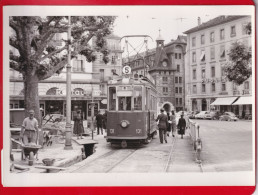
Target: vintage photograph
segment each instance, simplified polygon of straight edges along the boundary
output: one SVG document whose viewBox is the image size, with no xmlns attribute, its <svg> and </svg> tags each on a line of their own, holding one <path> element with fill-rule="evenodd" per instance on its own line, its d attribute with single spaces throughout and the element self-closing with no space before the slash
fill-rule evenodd
<svg viewBox="0 0 258 195">
<path fill-rule="evenodd" d="M 224 185 L 255 185 L 255 95 L 254 6 L 205 6 L 153 6 L 117 6 L 103 7 L 99 6 L 55 7 L 6 6 L 4 10 L 4 89 L 4 156 L 4 183 L 10 186 L 37 185 L 37 181 L 28 178 L 68 178 L 75 175 L 89 179 L 77 185 L 94 185 L 99 178 L 110 178 L 114 177 L 114 181 L 106 181 L 96 185 L 125 185 L 125 181 L 119 181 L 118 177 L 127 179 L 129 185 L 143 185 L 142 181 L 136 184 L 138 178 L 163 178 L 155 185 L 184 185 L 182 178 L 187 177 L 186 184 L 201 185 Z M 207 183 L 206 177 L 212 178 L 213 184 Z M 145 180 L 145 185 L 152 185 L 151 181 Z M 17 182 L 18 178 L 24 178 L 22 183 Z M 228 182 L 229 177 L 235 178 Z M 198 175 L 199 182 L 195 180 Z M 93 178 L 90 182 L 89 175 Z"/>
</svg>

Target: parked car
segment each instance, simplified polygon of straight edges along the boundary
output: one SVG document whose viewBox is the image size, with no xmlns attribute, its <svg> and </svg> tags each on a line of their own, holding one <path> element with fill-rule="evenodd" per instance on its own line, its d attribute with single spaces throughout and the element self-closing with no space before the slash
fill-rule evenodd
<svg viewBox="0 0 258 195">
<path fill-rule="evenodd" d="M 196 115 L 195 116 L 196 119 L 205 119 L 205 115 L 206 115 L 210 112 L 206 111 L 202 111 Z"/>
<path fill-rule="evenodd" d="M 219 112 L 217 111 L 212 111 L 210 112 L 205 115 L 205 119 L 216 120 L 214 119 L 219 119 Z"/>
<path fill-rule="evenodd" d="M 220 119 L 218 120 L 223 121 L 235 121 L 239 120 L 234 113 L 230 112 L 226 112 L 218 118 Z"/>
<path fill-rule="evenodd" d="M 192 111 L 189 115 L 190 120 L 191 119 L 195 119 L 195 115 L 196 115 L 200 112 L 198 111 Z"/>
</svg>

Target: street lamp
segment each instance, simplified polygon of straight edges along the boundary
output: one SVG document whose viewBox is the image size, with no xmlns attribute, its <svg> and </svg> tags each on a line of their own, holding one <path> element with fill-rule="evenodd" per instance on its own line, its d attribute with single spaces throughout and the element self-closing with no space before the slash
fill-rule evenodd
<svg viewBox="0 0 258 195">
<path fill-rule="evenodd" d="M 66 117 L 65 136 L 65 145 L 64 149 L 66 150 L 70 150 L 73 149 L 71 140 L 72 140 L 71 121 L 71 19 L 69 15 L 68 18 L 68 62 L 66 67 L 67 71 L 66 76 Z"/>
</svg>

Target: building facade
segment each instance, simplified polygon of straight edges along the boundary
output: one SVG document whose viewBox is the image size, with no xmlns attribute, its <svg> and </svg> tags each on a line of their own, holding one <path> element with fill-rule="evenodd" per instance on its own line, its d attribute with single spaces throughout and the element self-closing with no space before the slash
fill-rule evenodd
<svg viewBox="0 0 258 195">
<path fill-rule="evenodd" d="M 121 60 L 116 60 L 121 58 L 121 51 L 118 37 L 112 35 L 106 38 L 108 50 L 110 51 L 109 56 L 110 62 L 107 64 L 100 60 L 100 53 L 95 53 L 97 59 L 93 62 L 87 62 L 86 57 L 82 55 L 79 55 L 71 60 L 71 81 L 72 79 L 71 88 L 72 92 L 71 97 L 72 101 L 71 103 L 72 117 L 79 110 L 80 110 L 84 119 L 90 118 L 91 114 L 91 102 L 95 101 L 94 114 L 96 114 L 98 110 L 103 110 L 107 108 L 105 101 L 107 97 L 106 86 L 108 80 L 114 75 L 113 72 L 121 73 Z M 40 107 L 43 111 L 43 115 L 58 113 L 66 116 L 66 68 L 64 68 L 60 74 L 55 74 L 51 77 L 45 80 L 40 81 L 39 86 L 39 95 Z M 22 74 L 10 68 L 9 75 L 10 80 L 9 85 L 10 109 L 19 108 L 24 108 L 24 87 Z M 61 40 L 63 35 L 55 35 L 53 43 L 58 46 L 62 46 Z M 113 56 L 116 56 L 115 64 L 112 63 Z M 94 45 L 94 38 L 93 40 L 93 47 Z"/>
<path fill-rule="evenodd" d="M 160 35 L 156 40 L 157 45 L 156 48 L 147 51 L 136 56 L 132 56 L 128 59 L 124 59 L 123 66 L 128 65 L 132 68 L 132 74 L 136 74 L 145 76 L 153 78 L 155 82 L 156 88 L 158 92 L 158 107 L 164 107 L 167 112 L 172 110 L 179 111 L 185 109 L 185 89 L 184 80 L 185 75 L 184 58 L 186 46 L 186 36 L 181 36 L 165 45 L 164 40 Z"/>
<path fill-rule="evenodd" d="M 241 42 L 251 49 L 251 36 L 246 27 L 251 21 L 251 16 L 219 16 L 205 23 L 201 24 L 200 18 L 198 18 L 198 26 L 195 27 L 185 32 L 187 35 L 187 44 L 185 77 L 186 87 L 186 104 L 188 110 L 193 111 L 219 110 L 220 112 L 229 111 L 233 111 L 235 114 L 240 115 L 244 112 L 250 114 L 252 108 L 250 104 L 233 106 L 232 104 L 240 97 L 245 96 L 250 97 L 252 93 L 252 77 L 245 81 L 242 85 L 238 86 L 236 83 L 228 81 L 225 75 L 224 69 L 224 65 L 228 62 L 229 58 L 228 54 L 233 43 L 237 41 Z"/>
</svg>

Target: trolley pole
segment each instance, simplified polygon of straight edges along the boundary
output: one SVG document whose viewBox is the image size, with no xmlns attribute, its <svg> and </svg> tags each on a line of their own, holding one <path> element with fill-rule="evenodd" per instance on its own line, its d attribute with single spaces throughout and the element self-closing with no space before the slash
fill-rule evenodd
<svg viewBox="0 0 258 195">
<path fill-rule="evenodd" d="M 92 94 L 91 109 L 91 123 L 92 137 L 92 141 L 94 138 L 94 108 L 95 104 L 93 100 L 93 86 L 92 89 Z"/>
<path fill-rule="evenodd" d="M 68 18 L 68 62 L 66 67 L 67 71 L 66 75 L 66 118 L 65 137 L 65 145 L 64 149 L 66 150 L 70 150 L 73 149 L 71 140 L 72 140 L 71 121 L 71 19 L 69 15 Z"/>
</svg>

